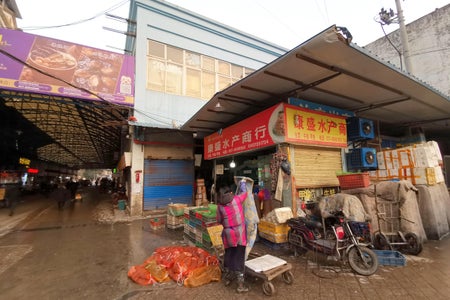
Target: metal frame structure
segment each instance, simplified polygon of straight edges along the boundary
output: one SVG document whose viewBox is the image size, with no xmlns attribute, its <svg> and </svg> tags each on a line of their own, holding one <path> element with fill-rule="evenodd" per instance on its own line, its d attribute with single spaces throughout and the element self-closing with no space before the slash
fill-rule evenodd
<svg viewBox="0 0 450 300">
<path fill-rule="evenodd" d="M 111 168 L 116 166 L 121 148 L 121 138 L 128 133 L 128 127 L 129 107 L 117 105 L 104 101 L 90 101 L 73 98 L 44 95 L 40 94 L 16 92 L 7 90 L 0 90 L 0 103 L 3 107 L 18 112 L 23 118 L 22 125 L 18 124 L 12 125 L 20 128 L 10 128 L 10 130 L 25 131 L 22 138 L 27 139 L 26 146 L 34 148 L 37 155 L 34 159 L 50 162 L 76 169 L 81 168 Z"/>
</svg>

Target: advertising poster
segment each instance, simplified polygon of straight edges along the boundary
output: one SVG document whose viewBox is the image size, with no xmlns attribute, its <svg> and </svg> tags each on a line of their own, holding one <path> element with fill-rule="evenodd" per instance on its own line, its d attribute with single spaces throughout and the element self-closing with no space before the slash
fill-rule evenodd
<svg viewBox="0 0 450 300">
<path fill-rule="evenodd" d="M 130 56 L 45 37 L 25 33 L 21 31 L 1 28 L 0 33 L 0 88 L 25 92 L 72 97 L 90 100 L 105 100 L 109 102 L 130 106 L 134 105 L 134 58 Z"/>
</svg>

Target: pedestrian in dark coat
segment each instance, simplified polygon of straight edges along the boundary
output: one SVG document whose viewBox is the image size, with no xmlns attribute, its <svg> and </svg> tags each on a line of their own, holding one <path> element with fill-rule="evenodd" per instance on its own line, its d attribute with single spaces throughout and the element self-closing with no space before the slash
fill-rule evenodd
<svg viewBox="0 0 450 300">
<path fill-rule="evenodd" d="M 62 184 L 60 185 L 59 185 L 57 189 L 53 191 L 51 195 L 52 199 L 56 200 L 58 205 L 58 209 L 61 210 L 62 210 L 64 206 L 66 201 L 70 199 L 71 195 L 69 190 Z"/>
</svg>

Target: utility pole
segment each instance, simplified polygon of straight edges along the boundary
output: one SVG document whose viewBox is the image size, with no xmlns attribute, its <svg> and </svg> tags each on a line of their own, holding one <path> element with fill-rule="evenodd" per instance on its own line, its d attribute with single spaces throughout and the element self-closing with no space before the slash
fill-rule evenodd
<svg viewBox="0 0 450 300">
<path fill-rule="evenodd" d="M 413 73 L 413 69 L 410 58 L 410 54 L 408 38 L 402 9 L 400 2 L 400 0 L 395 0 L 396 4 L 398 21 L 399 25 L 400 37 L 402 45 L 403 59 L 404 57 L 405 67 L 406 71 L 411 74 Z"/>
</svg>

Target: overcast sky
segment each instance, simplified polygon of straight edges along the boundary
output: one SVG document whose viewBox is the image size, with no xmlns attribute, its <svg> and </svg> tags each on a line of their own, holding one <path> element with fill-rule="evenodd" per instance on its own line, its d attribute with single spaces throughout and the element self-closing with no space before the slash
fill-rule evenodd
<svg viewBox="0 0 450 300">
<path fill-rule="evenodd" d="M 381 8 L 396 10 L 395 0 L 234 0 L 220 1 L 210 0 L 170 0 L 166 1 L 260 38 L 284 47 L 290 50 L 333 24 L 346 27 L 352 34 L 354 43 L 363 46 L 383 36 L 382 26 L 376 20 Z M 16 0 L 22 19 L 18 19 L 18 26 L 28 33 L 51 37 L 106 50 L 120 52 L 124 47 L 125 40 L 124 35 L 103 29 L 104 26 L 123 31 L 126 31 L 125 23 L 104 16 L 105 11 L 124 18 L 128 18 L 129 1 L 117 0 L 80 0 L 76 1 L 34 0 Z M 401 0 L 404 17 L 407 24 L 429 13 L 450 3 L 450 0 Z M 387 33 L 398 29 L 398 23 L 383 27 Z M 94 19 L 75 25 L 67 26 L 63 25 L 90 19 Z M 39 30 L 31 30 L 37 27 L 53 27 Z"/>
</svg>

